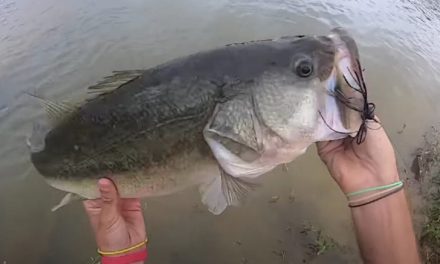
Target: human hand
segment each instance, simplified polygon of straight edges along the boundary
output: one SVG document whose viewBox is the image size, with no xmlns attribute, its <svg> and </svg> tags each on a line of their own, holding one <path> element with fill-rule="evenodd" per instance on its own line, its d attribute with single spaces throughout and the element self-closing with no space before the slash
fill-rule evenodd
<svg viewBox="0 0 440 264">
<path fill-rule="evenodd" d="M 366 188 L 393 183 L 399 180 L 394 150 L 390 141 L 384 130 L 378 122 L 372 121 L 367 121 L 368 130 L 365 141 L 358 145 L 356 141 L 349 137 L 339 140 L 317 143 L 318 153 L 323 162 L 327 165 L 329 172 L 345 194 Z"/>
<path fill-rule="evenodd" d="M 118 194 L 116 187 L 110 179 L 103 178 L 98 181 L 98 185 L 101 195 L 100 199 L 84 201 L 84 206 L 94 232 L 96 241 L 99 249 L 103 251 L 115 251 L 128 248 L 145 240 L 146 236 L 145 224 L 140 201 L 139 199 L 121 199 Z M 144 249 L 145 246 L 135 250 L 133 251 Z"/>
</svg>

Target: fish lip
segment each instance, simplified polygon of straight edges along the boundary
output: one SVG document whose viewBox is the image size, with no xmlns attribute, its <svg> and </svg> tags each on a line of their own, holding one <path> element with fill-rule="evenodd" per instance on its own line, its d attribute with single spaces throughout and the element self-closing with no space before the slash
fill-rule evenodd
<svg viewBox="0 0 440 264">
<path fill-rule="evenodd" d="M 338 86 L 338 71 L 335 66 L 333 68 L 327 79 L 325 80 L 325 84 L 326 90 L 328 94 L 332 95 L 335 93 Z"/>
<path fill-rule="evenodd" d="M 356 91 L 361 91 L 360 83 L 356 80 L 358 75 L 359 63 L 358 54 L 356 45 L 353 40 L 344 29 L 340 28 L 336 28 L 331 31 L 329 37 L 334 43 L 336 52 L 335 57 L 335 65 L 342 80 L 339 81 L 345 81 L 347 85 L 351 88 Z M 343 83 L 340 84 L 343 85 Z"/>
<path fill-rule="evenodd" d="M 343 94 L 352 98 L 357 98 L 361 99 L 361 93 L 359 93 L 361 90 L 361 85 L 358 80 L 359 80 L 360 73 L 358 73 L 359 69 L 360 69 L 359 64 L 358 54 L 356 45 L 353 39 L 349 36 L 347 32 L 341 28 L 334 28 L 329 36 L 332 40 L 335 46 L 335 59 L 334 63 L 336 70 L 337 74 L 337 78 L 339 82 L 339 86 Z"/>
<path fill-rule="evenodd" d="M 353 59 L 348 55 L 344 55 L 344 56 L 340 58 L 336 65 L 339 73 L 342 78 L 341 82 L 343 81 L 347 85 L 354 91 L 359 92 L 361 91 L 360 83 L 357 81 L 358 77 L 358 75 L 357 70 L 355 66 L 353 66 Z M 344 86 L 342 83 L 340 87 Z"/>
<path fill-rule="evenodd" d="M 343 126 L 348 130 L 353 132 L 358 131 L 362 123 L 361 114 L 364 103 L 364 96 L 361 88 L 362 82 L 361 84 L 362 73 L 358 73 L 361 69 L 359 62 L 359 58 L 356 43 L 344 29 L 333 29 L 329 37 L 333 42 L 335 46 L 335 54 L 334 69 L 336 77 L 335 89 L 333 94 L 338 102 L 339 107 L 340 117 L 343 122 Z"/>
</svg>

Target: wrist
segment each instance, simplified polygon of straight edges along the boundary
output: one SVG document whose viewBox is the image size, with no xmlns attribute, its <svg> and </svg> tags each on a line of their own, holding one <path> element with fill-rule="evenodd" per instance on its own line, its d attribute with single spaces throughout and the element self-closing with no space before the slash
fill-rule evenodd
<svg viewBox="0 0 440 264">
<path fill-rule="evenodd" d="M 143 239 L 145 240 L 136 239 L 137 242 L 130 241 L 124 242 L 118 239 L 113 238 L 112 241 L 115 242 L 119 242 L 117 245 L 115 244 L 103 246 L 102 244 L 98 244 L 98 253 L 103 256 L 117 256 L 138 251 L 146 248 L 146 245 L 148 241 L 148 238 Z M 130 240 L 132 239 L 127 239 Z"/>
<path fill-rule="evenodd" d="M 129 246 L 124 248 L 110 251 L 104 251 L 98 248 L 98 253 L 102 256 L 101 261 L 102 264 L 135 264 L 144 263 L 148 256 L 146 244 L 148 240 L 146 239 L 136 244 L 133 244 Z"/>
<path fill-rule="evenodd" d="M 346 194 L 368 188 L 390 184 L 399 181 L 400 179 L 399 175 L 396 168 L 396 170 L 388 172 L 365 172 L 356 174 L 355 171 L 349 174 L 345 174 L 342 178 L 341 176 L 338 184 L 343 192 Z"/>
<path fill-rule="evenodd" d="M 145 263 L 145 262 L 148 257 L 148 255 L 146 246 L 143 246 L 143 247 L 126 252 L 125 253 L 108 255 L 103 255 L 101 258 L 101 263 L 104 264 L 141 264 Z"/>
<path fill-rule="evenodd" d="M 117 254 L 106 255 L 109 256 L 114 257 L 118 257 L 128 255 L 135 253 L 142 252 L 140 251 L 145 251 L 147 249 L 145 244 L 144 246 L 140 247 L 127 251 Z M 116 250 L 115 252 L 117 252 Z M 104 254 L 103 256 L 105 256 Z"/>
</svg>

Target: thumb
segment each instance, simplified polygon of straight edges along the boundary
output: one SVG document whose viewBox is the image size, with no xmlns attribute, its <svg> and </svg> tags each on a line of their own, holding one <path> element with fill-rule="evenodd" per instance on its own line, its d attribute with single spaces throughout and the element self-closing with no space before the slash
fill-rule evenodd
<svg viewBox="0 0 440 264">
<path fill-rule="evenodd" d="M 345 140 L 343 139 L 340 139 L 336 140 L 324 141 L 316 142 L 317 149 L 320 156 L 325 155 L 330 152 L 331 152 L 336 148 L 341 145 L 341 143 Z"/>
<path fill-rule="evenodd" d="M 98 182 L 99 189 L 101 196 L 102 203 L 100 221 L 102 224 L 108 227 L 114 224 L 114 222 L 118 219 L 119 213 L 118 207 L 119 205 L 119 198 L 118 193 L 115 186 L 111 180 L 106 178 L 101 178 Z"/>
<path fill-rule="evenodd" d="M 316 145 L 319 152 L 320 150 L 325 148 L 330 142 L 331 141 L 318 141 L 317 143 L 316 141 Z"/>
<path fill-rule="evenodd" d="M 319 156 L 324 163 L 326 163 L 326 158 L 327 160 L 326 154 L 327 148 L 328 150 L 329 145 L 331 145 L 331 141 L 318 141 L 320 142 L 316 142 L 316 144 L 317 152 Z"/>
</svg>

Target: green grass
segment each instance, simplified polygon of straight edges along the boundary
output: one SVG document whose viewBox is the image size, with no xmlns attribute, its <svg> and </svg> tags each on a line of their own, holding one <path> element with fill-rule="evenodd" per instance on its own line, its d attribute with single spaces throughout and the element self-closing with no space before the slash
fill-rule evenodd
<svg viewBox="0 0 440 264">
<path fill-rule="evenodd" d="M 425 135 L 425 139 L 426 143 L 423 149 L 419 150 L 418 159 L 418 165 L 422 187 L 422 192 L 426 201 L 425 212 L 426 220 L 422 228 L 422 232 L 420 237 L 420 241 L 421 254 L 426 264 L 440 263 L 440 130 L 433 127 L 433 130 Z"/>
<path fill-rule="evenodd" d="M 420 242 L 422 250 L 422 254 L 425 260 L 425 263 L 440 263 L 440 192 L 438 189 L 437 192 L 431 196 L 431 200 L 427 209 L 427 221 L 423 227 L 422 236 L 421 234 Z M 437 176 L 435 182 L 433 179 L 432 184 L 436 184 L 440 190 L 440 175 Z"/>
</svg>

